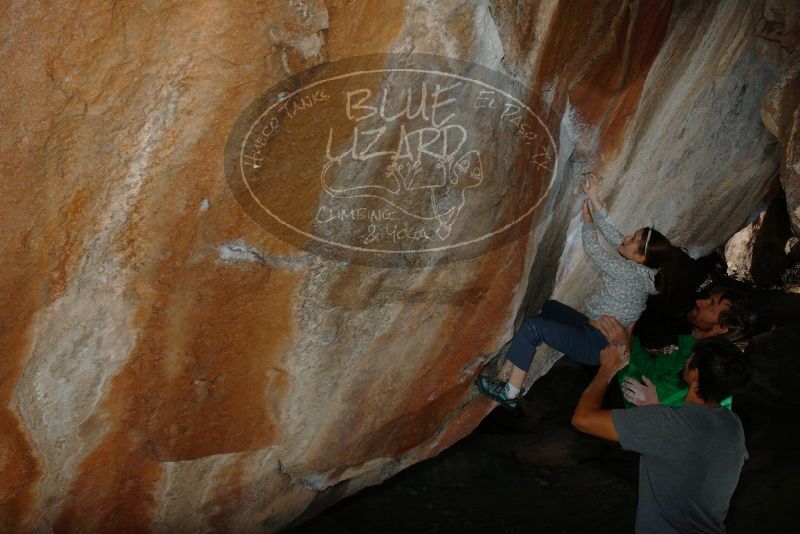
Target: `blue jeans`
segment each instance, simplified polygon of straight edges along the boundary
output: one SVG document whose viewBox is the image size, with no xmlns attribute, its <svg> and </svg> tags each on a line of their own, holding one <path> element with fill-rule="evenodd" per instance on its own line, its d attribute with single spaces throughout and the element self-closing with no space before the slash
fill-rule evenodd
<svg viewBox="0 0 800 534">
<path fill-rule="evenodd" d="M 602 333 L 588 323 L 589 318 L 572 308 L 554 300 L 548 300 L 543 306 L 539 314 L 526 320 L 514 336 L 506 358 L 517 367 L 526 371 L 530 369 L 537 346 L 543 343 L 580 363 L 593 366 L 599 365 L 599 354 L 609 343 Z"/>
</svg>

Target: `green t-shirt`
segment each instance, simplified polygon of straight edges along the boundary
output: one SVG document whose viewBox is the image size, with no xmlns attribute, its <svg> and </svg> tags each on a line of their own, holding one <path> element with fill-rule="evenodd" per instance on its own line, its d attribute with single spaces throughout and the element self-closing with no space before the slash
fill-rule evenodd
<svg viewBox="0 0 800 534">
<path fill-rule="evenodd" d="M 682 374 L 685 363 L 691 355 L 698 341 L 690 335 L 683 335 L 678 337 L 678 347 L 671 352 L 656 356 L 650 355 L 642 346 L 638 338 L 634 337 L 632 339 L 629 365 L 621 370 L 616 377 L 621 388 L 626 377 L 631 377 L 641 382 L 643 375 L 648 377 L 655 386 L 661 404 L 673 407 L 679 407 L 684 405 L 688 390 L 687 384 L 682 380 Z M 724 407 L 730 409 L 732 405 L 732 398 L 728 397 L 719 404 Z M 625 400 L 625 407 L 635 406 Z"/>
</svg>

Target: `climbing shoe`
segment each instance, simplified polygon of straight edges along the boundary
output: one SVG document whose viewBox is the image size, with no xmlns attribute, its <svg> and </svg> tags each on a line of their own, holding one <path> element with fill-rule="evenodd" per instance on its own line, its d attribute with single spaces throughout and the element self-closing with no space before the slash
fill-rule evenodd
<svg viewBox="0 0 800 534">
<path fill-rule="evenodd" d="M 509 399 L 506 395 L 506 386 L 507 382 L 499 380 L 491 381 L 487 376 L 479 376 L 475 382 L 477 388 L 480 392 L 506 408 L 512 410 L 516 408 L 523 393 L 521 392 L 516 396 Z"/>
</svg>

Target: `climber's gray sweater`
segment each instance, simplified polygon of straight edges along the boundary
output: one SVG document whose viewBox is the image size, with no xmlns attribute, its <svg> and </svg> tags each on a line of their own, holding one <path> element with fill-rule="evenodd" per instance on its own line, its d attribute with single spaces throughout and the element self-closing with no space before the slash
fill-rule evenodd
<svg viewBox="0 0 800 534">
<path fill-rule="evenodd" d="M 583 223 L 582 234 L 584 249 L 588 256 L 598 265 L 602 272 L 602 287 L 587 299 L 587 315 L 592 319 L 596 319 L 601 315 L 609 315 L 614 317 L 625 327 L 637 319 L 644 310 L 648 295 L 657 293 L 654 283 L 656 269 L 652 269 L 621 256 L 618 252 L 612 253 L 600 245 L 595 229 L 595 224 L 600 230 L 607 241 L 616 249 L 625 239 L 609 219 L 605 207 L 593 214 L 595 223 Z"/>
</svg>

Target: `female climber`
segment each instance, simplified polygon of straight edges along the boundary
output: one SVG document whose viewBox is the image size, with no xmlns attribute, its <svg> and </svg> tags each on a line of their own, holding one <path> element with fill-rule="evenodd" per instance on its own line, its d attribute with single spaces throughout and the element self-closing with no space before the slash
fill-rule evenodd
<svg viewBox="0 0 800 534">
<path fill-rule="evenodd" d="M 507 358 L 513 365 L 508 381 L 492 380 L 482 375 L 475 381 L 479 391 L 509 409 L 515 408 L 522 395 L 521 388 L 532 363 L 537 345 L 544 343 L 576 361 L 589 365 L 599 365 L 599 352 L 609 344 L 606 338 L 591 322 L 602 315 L 614 316 L 624 327 L 631 327 L 644 310 L 648 295 L 657 294 L 658 270 L 669 258 L 673 248 L 668 239 L 651 227 L 642 228 L 624 238 L 608 218 L 603 202 L 598 193 L 598 179 L 593 173 L 587 173 L 587 179 L 580 184 L 586 195 L 583 206 L 582 238 L 585 252 L 602 271 L 602 286 L 586 302 L 587 316 L 555 300 L 547 300 L 538 315 L 527 319 L 512 339 Z M 595 223 L 608 242 L 616 248 L 618 254 L 612 253 L 600 245 L 595 229 Z"/>
</svg>

